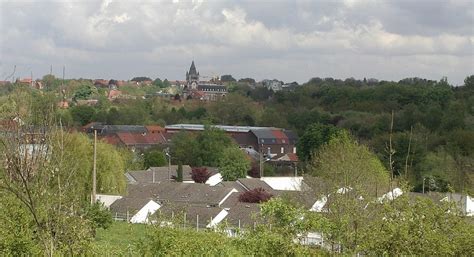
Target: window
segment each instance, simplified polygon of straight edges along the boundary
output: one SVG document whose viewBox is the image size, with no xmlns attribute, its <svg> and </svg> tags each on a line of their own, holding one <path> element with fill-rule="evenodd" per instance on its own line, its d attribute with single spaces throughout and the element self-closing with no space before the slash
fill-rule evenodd
<svg viewBox="0 0 474 257">
<path fill-rule="evenodd" d="M 296 154 L 296 147 L 293 147 L 293 153 Z"/>
<path fill-rule="evenodd" d="M 281 152 L 283 155 L 284 151 L 284 147 L 281 147 Z"/>
</svg>

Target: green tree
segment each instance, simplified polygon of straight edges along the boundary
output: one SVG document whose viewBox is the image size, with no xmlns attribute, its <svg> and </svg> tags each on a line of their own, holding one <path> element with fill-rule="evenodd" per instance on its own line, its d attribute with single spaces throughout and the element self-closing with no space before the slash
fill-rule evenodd
<svg viewBox="0 0 474 257">
<path fill-rule="evenodd" d="M 403 255 L 452 256 L 468 256 L 472 255 L 472 243 L 474 240 L 474 225 L 463 217 L 459 215 L 454 206 L 447 202 L 435 203 L 430 199 L 422 199 L 420 198 L 412 199 L 407 195 L 402 195 L 392 202 L 384 204 L 378 213 L 372 217 L 372 221 L 360 233 L 361 240 L 357 250 L 374 255 L 388 255 L 392 254 Z"/>
<path fill-rule="evenodd" d="M 390 190 L 388 173 L 376 155 L 370 152 L 366 146 L 360 145 L 350 137 L 346 132 L 330 140 L 328 144 L 322 146 L 312 159 L 311 165 L 308 172 L 312 175 L 317 176 L 316 180 L 318 187 L 315 186 L 315 193 L 322 199 L 326 199 L 324 207 L 326 212 L 324 216 L 328 221 L 330 225 L 328 229 L 324 232 L 327 238 L 327 242 L 333 246 L 342 245 L 346 252 L 354 252 L 360 242 L 360 238 L 358 234 L 362 228 L 370 222 L 370 218 L 374 210 L 371 206 L 384 193 Z M 309 177 L 306 182 L 310 184 L 314 182 Z"/>
<path fill-rule="evenodd" d="M 474 88 L 474 75 L 469 75 L 471 76 L 466 77 L 464 81 L 464 85 L 469 88 Z"/>
<path fill-rule="evenodd" d="M 219 170 L 224 180 L 229 181 L 234 181 L 240 178 L 245 178 L 247 172 L 250 168 L 250 162 L 246 155 L 243 151 L 236 147 L 229 147 L 224 150 L 223 155 L 219 163 Z"/>
<path fill-rule="evenodd" d="M 223 82 L 234 82 L 237 80 L 231 76 L 233 75 L 222 75 L 220 79 Z"/>
<path fill-rule="evenodd" d="M 144 153 L 144 165 L 146 169 L 150 168 L 151 167 L 160 167 L 165 166 L 167 165 L 167 161 L 165 155 L 162 151 L 158 150 L 151 150 Z"/>
<path fill-rule="evenodd" d="M 176 181 L 179 182 L 183 182 L 183 168 L 181 163 L 180 162 L 178 163 L 177 174 Z"/>
<path fill-rule="evenodd" d="M 200 156 L 200 151 L 198 143 L 194 134 L 185 131 L 181 131 L 173 136 L 173 139 L 170 147 L 172 159 L 187 165 L 200 166 L 202 165 L 202 161 L 199 160 Z"/>
<path fill-rule="evenodd" d="M 342 188 L 351 188 L 356 191 L 359 190 L 361 194 L 369 194 L 373 197 L 379 196 L 382 191 L 377 191 L 388 187 L 389 181 L 389 174 L 375 154 L 370 151 L 367 146 L 359 144 L 346 133 L 343 133 L 331 139 L 328 144 L 324 145 L 315 153 L 310 166 L 310 173 L 315 176 L 322 178 L 326 183 L 327 189 L 332 190 Z"/>
<path fill-rule="evenodd" d="M 71 108 L 70 107 L 70 112 L 73 119 L 76 124 L 83 125 L 87 124 L 92 121 L 93 116 L 94 118 L 95 113 L 95 109 L 90 106 L 82 105 L 80 106 L 75 106 Z"/>
<path fill-rule="evenodd" d="M 94 87 L 94 86 L 86 84 L 87 85 L 83 85 L 75 91 L 73 98 L 74 101 L 85 99 L 89 99 L 92 95 L 97 94 L 97 88 Z"/>
<path fill-rule="evenodd" d="M 297 152 L 299 158 L 306 161 L 311 159 L 313 153 L 319 150 L 321 147 L 329 142 L 331 138 L 335 137 L 341 134 L 341 129 L 338 128 L 332 125 L 325 125 L 318 123 L 316 123 L 309 126 L 305 131 L 298 141 L 297 146 L 298 151 Z"/>
<path fill-rule="evenodd" d="M 194 152 L 194 154 L 199 153 L 198 156 L 202 161 L 202 165 L 207 166 L 211 166 L 215 167 L 218 166 L 221 159 L 223 155 L 225 149 L 233 145 L 231 138 L 222 130 L 206 125 L 203 131 L 198 134 L 196 139 L 198 151 Z M 197 162 L 197 160 L 194 161 Z"/>
<path fill-rule="evenodd" d="M 99 228 L 105 229 L 109 228 L 112 224 L 113 220 L 112 216 L 110 212 L 102 203 L 98 202 L 95 203 L 87 207 L 85 212 L 85 216 L 91 223 L 92 227 L 94 231 Z"/>
</svg>

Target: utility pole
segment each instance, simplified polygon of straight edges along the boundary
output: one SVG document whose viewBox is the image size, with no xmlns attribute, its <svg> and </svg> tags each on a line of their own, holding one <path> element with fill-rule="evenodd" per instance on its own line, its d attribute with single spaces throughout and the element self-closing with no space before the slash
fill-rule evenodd
<svg viewBox="0 0 474 257">
<path fill-rule="evenodd" d="M 425 191 L 425 181 L 426 177 L 423 177 L 422 188 L 422 192 L 424 195 Z"/>
<path fill-rule="evenodd" d="M 93 181 L 92 196 L 91 200 L 91 204 L 94 204 L 96 201 L 96 163 L 97 145 L 97 130 L 94 130 L 94 147 L 93 166 L 93 175 L 92 173 Z"/>
<path fill-rule="evenodd" d="M 171 164 L 171 156 L 169 147 L 165 149 L 165 154 L 168 158 L 168 180 L 171 180 L 171 169 L 170 171 L 171 167 L 170 168 Z"/>
<path fill-rule="evenodd" d="M 260 178 L 264 177 L 263 176 L 263 155 L 262 150 L 263 144 L 262 144 L 259 150 L 259 164 L 260 164 L 259 166 Z"/>
</svg>

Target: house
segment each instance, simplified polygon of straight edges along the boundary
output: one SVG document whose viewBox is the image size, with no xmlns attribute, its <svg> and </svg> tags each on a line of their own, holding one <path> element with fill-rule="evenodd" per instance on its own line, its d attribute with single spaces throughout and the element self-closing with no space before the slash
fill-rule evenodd
<svg viewBox="0 0 474 257">
<path fill-rule="evenodd" d="M 98 104 L 98 100 L 96 99 L 78 99 L 80 100 L 76 100 L 76 104 L 79 106 L 85 105 L 86 106 L 94 106 Z"/>
<path fill-rule="evenodd" d="M 172 180 L 177 177 L 177 173 L 178 165 L 169 165 L 171 166 L 159 167 L 150 167 L 149 169 L 142 171 L 130 171 L 125 174 L 127 178 L 129 184 L 155 183 L 163 182 L 167 181 Z M 183 183 L 195 183 L 192 179 L 191 174 L 192 168 L 188 165 L 182 165 L 183 173 Z"/>
<path fill-rule="evenodd" d="M 97 122 L 92 122 L 82 127 L 82 131 L 86 133 L 91 134 L 97 130 L 98 138 L 108 143 L 113 145 L 126 147 L 132 149 L 133 151 L 146 149 L 160 145 L 165 145 L 169 143 L 168 138 L 165 137 L 163 128 L 159 126 L 125 125 L 107 125 Z"/>
<path fill-rule="evenodd" d="M 474 216 L 474 198 L 466 194 L 450 193 L 444 193 L 434 192 L 424 193 L 409 192 L 409 196 L 412 198 L 420 197 L 422 198 L 426 198 L 430 199 L 436 203 L 451 202 L 455 204 L 461 212 L 462 214 L 470 217 Z"/>
<path fill-rule="evenodd" d="M 129 182 L 127 194 L 122 197 L 113 196 L 115 200 L 111 203 L 111 196 L 97 198 L 101 201 L 106 201 L 114 217 L 118 220 L 125 220 L 132 222 L 148 223 L 153 221 L 147 216 L 152 215 L 159 220 L 166 220 L 174 216 L 182 215 L 185 224 L 195 226 L 199 228 L 214 228 L 223 222 L 228 223 L 228 231 L 231 236 L 237 229 L 255 226 L 255 218 L 260 210 L 259 204 L 240 202 L 239 195 L 244 192 L 258 188 L 262 188 L 266 191 L 275 196 L 296 190 L 306 190 L 306 185 L 298 178 L 279 178 L 279 183 L 266 178 L 259 179 L 251 178 L 246 178 L 235 181 L 221 181 L 212 185 L 208 184 L 191 183 L 170 181 L 168 175 L 168 167 L 158 167 L 143 171 L 128 172 L 126 176 Z M 297 187 L 291 184 L 284 186 L 280 184 L 291 180 L 297 181 Z M 175 174 L 177 166 L 173 166 L 170 173 Z M 183 170 L 189 171 L 191 167 L 184 165 Z M 221 174 L 213 172 L 216 176 Z"/>
<path fill-rule="evenodd" d="M 93 85 L 97 87 L 108 88 L 109 86 L 109 80 L 101 79 L 96 79 L 93 84 L 95 84 Z"/>
<path fill-rule="evenodd" d="M 211 127 L 223 130 L 242 148 L 249 148 L 261 153 L 268 154 L 270 157 L 278 159 L 288 154 L 296 154 L 297 135 L 293 131 L 278 128 L 266 127 L 236 126 L 218 125 L 212 125 Z M 166 133 L 176 133 L 180 131 L 202 131 L 205 129 L 204 125 L 196 124 L 176 124 L 165 126 Z M 297 155 L 289 155 L 280 160 L 283 161 L 297 161 Z"/>
<path fill-rule="evenodd" d="M 283 82 L 275 79 L 271 80 L 266 79 L 262 81 L 262 85 L 268 89 L 269 90 L 271 90 L 275 92 L 279 91 L 283 89 Z"/>
<path fill-rule="evenodd" d="M 108 92 L 108 96 L 107 97 L 109 101 L 115 100 L 117 98 L 122 94 L 122 92 L 118 90 L 114 89 L 113 89 Z"/>
</svg>

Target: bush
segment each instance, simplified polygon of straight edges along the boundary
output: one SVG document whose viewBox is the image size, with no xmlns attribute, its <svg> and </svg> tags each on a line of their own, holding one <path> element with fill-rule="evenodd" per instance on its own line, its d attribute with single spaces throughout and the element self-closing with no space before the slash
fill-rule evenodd
<svg viewBox="0 0 474 257">
<path fill-rule="evenodd" d="M 205 167 L 197 167 L 192 169 L 192 179 L 197 183 L 204 183 L 208 180 L 211 175 Z"/>
<path fill-rule="evenodd" d="M 267 192 L 262 188 L 255 188 L 255 189 L 244 192 L 239 195 L 239 202 L 256 203 L 260 203 L 268 201 L 273 195 Z"/>
<path fill-rule="evenodd" d="M 246 173 L 250 176 L 254 178 L 260 178 L 260 168 L 258 163 L 254 163 L 251 167 L 251 169 Z"/>
<path fill-rule="evenodd" d="M 144 156 L 144 165 L 146 169 L 150 168 L 151 167 L 160 167 L 165 166 L 167 165 L 167 161 L 164 153 L 158 150 L 152 150 L 147 152 L 146 152 Z"/>
<path fill-rule="evenodd" d="M 97 202 L 87 208 L 85 217 L 90 221 L 94 230 L 98 228 L 101 228 L 106 229 L 110 227 L 113 221 L 112 215 L 111 214 L 107 208 L 101 203 Z"/>
<path fill-rule="evenodd" d="M 183 168 L 181 163 L 178 163 L 177 173 L 176 180 L 176 181 L 181 182 L 183 181 Z"/>
</svg>

